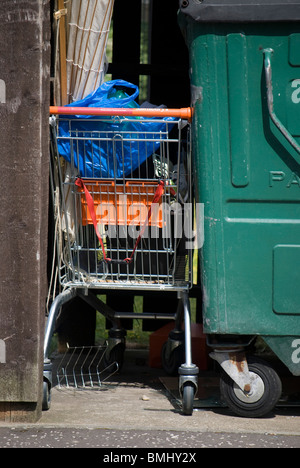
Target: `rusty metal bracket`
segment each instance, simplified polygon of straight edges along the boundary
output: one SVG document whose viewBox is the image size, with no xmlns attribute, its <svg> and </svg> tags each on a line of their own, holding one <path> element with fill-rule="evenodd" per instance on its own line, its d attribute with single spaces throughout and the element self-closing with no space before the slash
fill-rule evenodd
<svg viewBox="0 0 300 468">
<path fill-rule="evenodd" d="M 222 368 L 240 388 L 244 392 L 249 393 L 251 390 L 251 379 L 247 362 L 246 356 L 243 349 L 225 350 L 216 350 L 208 355 L 218 362 Z"/>
<path fill-rule="evenodd" d="M 65 9 L 56 10 L 58 11 L 54 12 L 53 17 L 54 15 L 55 20 L 57 20 L 57 21 L 61 19 L 61 17 L 67 15 L 67 8 L 63 8 Z"/>
</svg>

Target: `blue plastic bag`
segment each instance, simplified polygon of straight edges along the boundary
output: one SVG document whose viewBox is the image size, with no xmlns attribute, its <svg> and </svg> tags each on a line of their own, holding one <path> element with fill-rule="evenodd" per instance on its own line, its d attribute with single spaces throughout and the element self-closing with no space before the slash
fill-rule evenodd
<svg viewBox="0 0 300 468">
<path fill-rule="evenodd" d="M 94 178 L 118 178 L 127 177 L 160 147 L 160 132 L 164 132 L 164 139 L 167 132 L 171 130 L 173 118 L 155 119 L 148 120 L 142 117 L 126 119 L 117 119 L 105 117 L 85 116 L 60 116 L 58 131 L 58 152 L 69 162 L 73 162 L 78 171 L 79 177 Z M 135 100 L 139 94 L 139 90 L 137 86 L 122 80 L 113 80 L 102 84 L 97 90 L 81 100 L 71 104 L 72 107 L 102 107 L 106 108 L 139 107 Z M 124 92 L 125 89 L 133 92 L 130 96 Z"/>
</svg>

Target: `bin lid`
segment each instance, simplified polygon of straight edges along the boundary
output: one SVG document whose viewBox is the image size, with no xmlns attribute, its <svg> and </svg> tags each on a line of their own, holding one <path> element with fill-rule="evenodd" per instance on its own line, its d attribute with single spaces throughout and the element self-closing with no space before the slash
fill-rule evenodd
<svg viewBox="0 0 300 468">
<path fill-rule="evenodd" d="M 198 22 L 264 22 L 287 21 L 300 21 L 300 0 L 180 0 L 180 8 L 183 13 L 191 17 Z"/>
</svg>

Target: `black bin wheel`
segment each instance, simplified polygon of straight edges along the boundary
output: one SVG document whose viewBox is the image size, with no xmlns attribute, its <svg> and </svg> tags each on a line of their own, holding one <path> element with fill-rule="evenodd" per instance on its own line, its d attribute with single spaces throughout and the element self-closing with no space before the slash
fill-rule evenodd
<svg viewBox="0 0 300 468">
<path fill-rule="evenodd" d="M 220 382 L 220 388 L 221 396 L 230 409 L 239 416 L 251 418 L 259 418 L 267 415 L 273 410 L 281 395 L 282 389 L 281 381 L 277 373 L 267 362 L 255 357 L 248 358 L 248 365 L 251 378 L 253 382 L 252 388 L 249 393 L 245 392 L 222 370 Z"/>
</svg>

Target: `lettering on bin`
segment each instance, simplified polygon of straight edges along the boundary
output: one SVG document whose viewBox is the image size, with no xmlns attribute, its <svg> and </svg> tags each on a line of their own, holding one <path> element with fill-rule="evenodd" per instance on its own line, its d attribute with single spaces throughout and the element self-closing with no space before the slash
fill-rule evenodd
<svg viewBox="0 0 300 468">
<path fill-rule="evenodd" d="M 296 79 L 292 81 L 292 85 L 291 83 L 292 88 L 296 88 L 292 93 L 292 101 L 295 105 L 296 104 L 300 103 L 300 79 Z"/>
<path fill-rule="evenodd" d="M 0 340 L 0 364 L 5 364 L 6 362 L 6 345 L 4 340 Z"/>
<path fill-rule="evenodd" d="M 296 173 L 293 172 L 288 174 L 282 171 L 270 171 L 269 174 L 269 187 L 273 187 L 278 183 L 284 183 L 286 187 L 287 188 L 291 188 L 292 186 L 296 186 L 300 187 L 300 176 Z"/>
<path fill-rule="evenodd" d="M 295 364 L 299 364 L 300 362 L 300 339 L 295 339 L 292 343 L 292 348 L 296 348 L 292 353 L 292 362 Z"/>
</svg>

